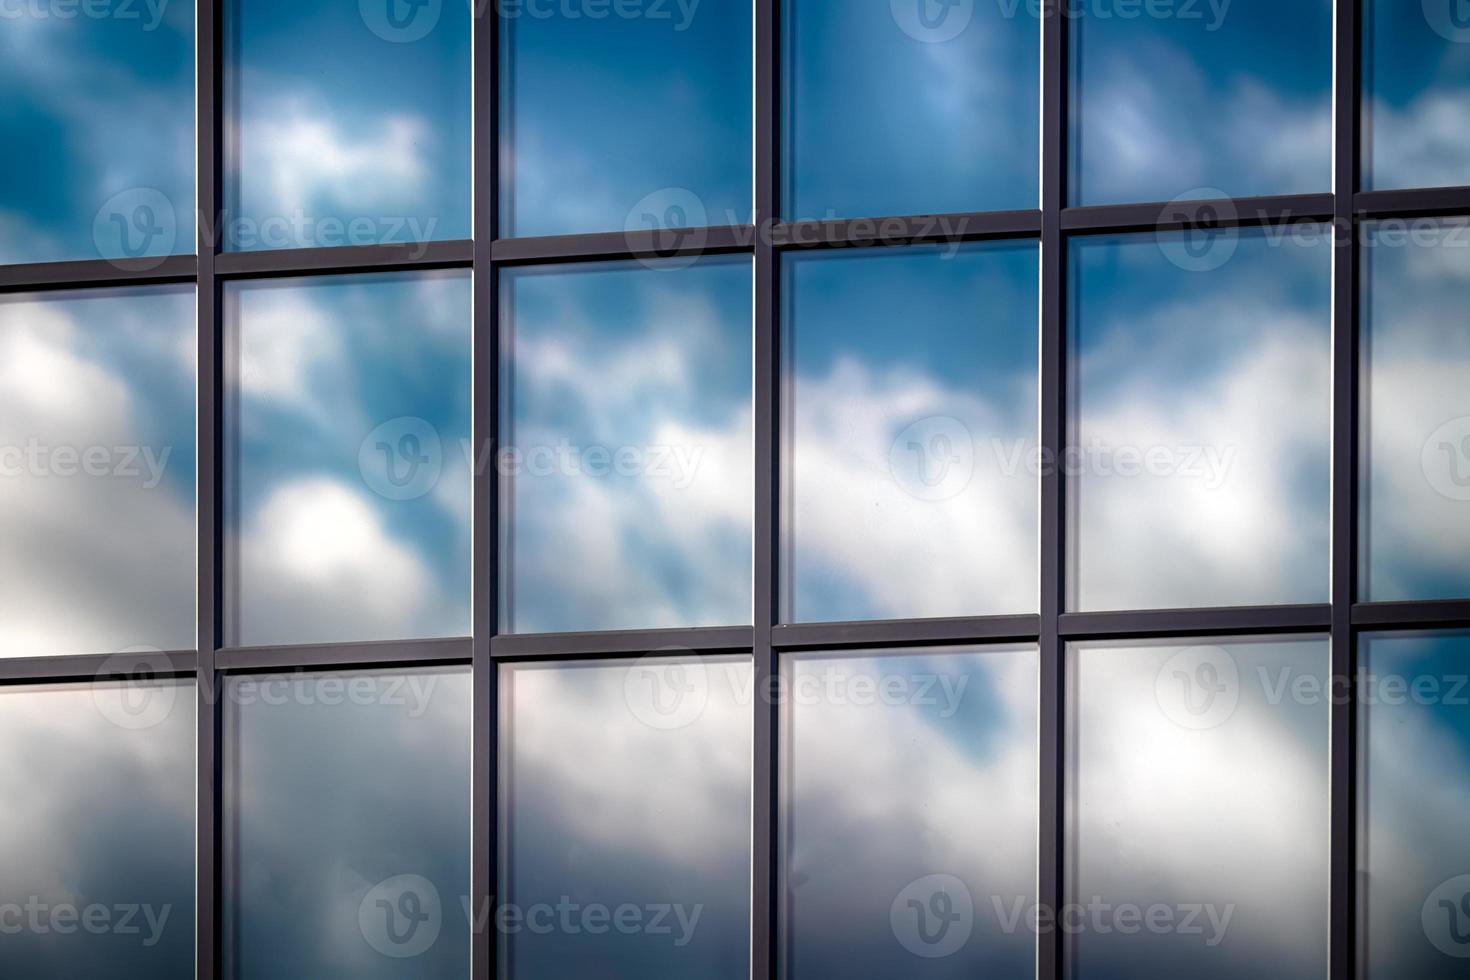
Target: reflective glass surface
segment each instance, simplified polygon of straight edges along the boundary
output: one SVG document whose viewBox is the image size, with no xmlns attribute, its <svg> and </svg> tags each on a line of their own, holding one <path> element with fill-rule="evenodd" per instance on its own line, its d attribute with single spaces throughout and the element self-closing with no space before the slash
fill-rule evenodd
<svg viewBox="0 0 1470 980">
<path fill-rule="evenodd" d="M 1072 609 L 1087 610 L 1328 602 L 1331 420 L 1331 246 L 1320 226 L 1290 229 L 1169 233 L 1074 239 L 1071 266 L 1072 352 L 1069 449 L 1059 464 L 1069 481 Z"/>
<path fill-rule="evenodd" d="M 219 234 L 226 250 L 341 246 L 465 239 L 470 237 L 471 4 L 447 0 L 370 0 L 304 3 L 297 0 L 225 0 L 224 222 Z"/>
<path fill-rule="evenodd" d="M 0 205 L 0 264 L 167 255 L 195 252 L 195 123 L 194 4 L 161 0 L 138 2 L 47 3 L 9 2 L 0 11 Z"/>
<path fill-rule="evenodd" d="M 195 647 L 195 315 L 193 286 L 0 295 L 0 602 L 0 657 L 106 653 L 141 647 L 183 651 Z"/>
<path fill-rule="evenodd" d="M 514 237 L 750 223 L 753 204 L 753 8 L 751 0 L 632 2 L 606 4 L 500 3 L 500 81 L 502 237 Z"/>
<path fill-rule="evenodd" d="M 467 667 L 394 673 L 233 676 L 224 681 L 222 808 L 223 961 L 227 980 L 272 980 L 287 975 L 321 980 L 467 980 L 470 966 L 471 680 Z"/>
<path fill-rule="evenodd" d="M 739 625 L 752 622 L 753 423 L 752 418 L 752 271 L 749 257 L 686 262 L 679 260 L 515 269 L 504 273 L 502 295 L 502 431 L 496 462 L 502 481 L 502 621 L 507 631 L 530 632 Z"/>
<path fill-rule="evenodd" d="M 6 978 L 86 977 L 90 980 L 191 980 L 194 976 L 194 784 L 194 686 L 193 679 L 0 688 L 0 851 L 0 958 Z"/>
<path fill-rule="evenodd" d="M 1328 971 L 1330 651 L 1326 639 L 1203 640 L 1080 644 L 1069 650 L 1072 734 L 1068 748 L 1069 886 L 1059 927 L 1065 931 L 1075 980 L 1144 976 L 1220 980 L 1249 976 L 1263 980 L 1320 980 Z"/>
<path fill-rule="evenodd" d="M 895 0 L 891 3 L 784 0 L 786 217 L 799 219 L 920 214 L 1035 208 L 1038 200 L 1040 20 L 1025 5 Z"/>
<path fill-rule="evenodd" d="M 786 258 L 784 289 L 785 534 L 783 618 L 789 621 L 831 621 L 1037 612 L 1038 606 L 1038 247 L 1032 243 L 804 253 Z"/>
<path fill-rule="evenodd" d="M 636 661 L 504 665 L 500 682 L 500 889 L 506 909 L 498 920 L 500 976 L 509 980 L 656 977 L 672 980 L 745 980 L 750 971 L 751 835 L 751 664 L 749 658 L 646 657 Z"/>
<path fill-rule="evenodd" d="M 1361 309 L 1363 382 L 1361 395 L 1364 490 L 1361 502 L 1363 522 L 1360 552 L 1360 590 L 1365 601 L 1470 598 L 1470 376 L 1470 222 L 1460 218 L 1442 221 L 1384 221 L 1367 226 L 1361 263 L 1364 286 Z"/>
<path fill-rule="evenodd" d="M 1071 0 L 1068 24 L 1071 59 L 1071 203 L 1084 205 L 1326 192 L 1332 189 L 1333 0 L 1204 0 L 1200 2 L 1100 3 Z"/>
<path fill-rule="evenodd" d="M 1038 661 L 1035 647 L 1000 647 L 976 650 L 802 655 L 786 661 L 787 702 L 783 729 L 782 912 L 783 976 L 794 978 L 904 978 L 1029 977 L 1034 974 L 1036 935 L 1030 928 L 1006 928 L 1010 909 L 1030 909 L 1036 902 L 1038 797 Z"/>
<path fill-rule="evenodd" d="M 226 408 L 226 626 L 232 642 L 244 646 L 469 635 L 471 486 L 469 455 L 471 360 L 470 276 L 462 271 L 230 283 L 225 294 L 230 393 Z"/>
</svg>

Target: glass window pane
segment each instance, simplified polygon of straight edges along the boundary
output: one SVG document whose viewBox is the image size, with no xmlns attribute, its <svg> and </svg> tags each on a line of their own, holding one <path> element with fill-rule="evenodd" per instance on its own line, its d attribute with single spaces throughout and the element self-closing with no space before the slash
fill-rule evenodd
<svg viewBox="0 0 1470 980">
<path fill-rule="evenodd" d="M 295 0 L 227 0 L 225 19 L 225 221 L 220 233 L 225 250 L 320 247 L 465 239 L 470 237 L 471 95 L 471 5 L 451 0 L 368 0 L 326 3 Z"/>
<path fill-rule="evenodd" d="M 0 801 L 0 954 L 7 978 L 85 977 L 91 980 L 191 980 L 194 976 L 194 785 L 194 685 L 192 680 L 102 681 L 81 685 L 0 687 Z"/>
<path fill-rule="evenodd" d="M 194 3 L 156 1 L 149 3 L 10 3 L 0 13 L 0 197 L 0 263 L 130 258 L 195 252 L 195 122 Z"/>
<path fill-rule="evenodd" d="M 684 261 L 529 268 L 506 271 L 502 291 L 503 390 L 501 447 L 496 461 L 503 480 L 501 618 L 508 633 L 736 625 L 752 623 L 753 422 L 752 417 L 752 270 L 749 258 Z"/>
<path fill-rule="evenodd" d="M 1465 832 L 1470 800 L 1470 633 L 1366 634 L 1360 641 L 1360 812 L 1362 840 L 1359 852 L 1362 975 L 1370 980 L 1457 980 L 1465 976 L 1465 963 L 1470 954 L 1467 913 L 1470 908 L 1470 839 Z"/>
<path fill-rule="evenodd" d="M 1060 463 L 1069 481 L 1072 609 L 1085 610 L 1328 602 L 1331 417 L 1331 246 L 1323 228 L 1311 225 L 1291 229 L 1169 233 L 1076 239 L 1072 246 L 1072 370 L 1069 450 Z"/>
<path fill-rule="evenodd" d="M 232 676 L 225 681 L 223 716 L 222 831 L 224 976 L 230 980 L 271 980 L 286 975 L 337 980 L 468 979 L 470 954 L 471 676 L 467 667 L 398 673 Z"/>
<path fill-rule="evenodd" d="M 805 219 L 922 214 L 1033 208 L 1038 207 L 1040 21 L 1023 2 L 1018 6 L 901 0 L 891 3 L 834 3 L 827 0 L 785 0 L 785 86 L 786 216 Z"/>
<path fill-rule="evenodd" d="M 469 459 L 471 359 L 470 278 L 465 272 L 315 278 L 228 284 L 225 300 L 232 382 L 226 416 L 226 627 L 232 643 L 251 645 L 394 639 L 469 635 L 471 480 Z"/>
<path fill-rule="evenodd" d="M 1463 0 L 1367 0 L 1364 15 L 1364 190 L 1470 185 L 1470 11 Z"/>
<path fill-rule="evenodd" d="M 1122 16 L 1112 5 L 1069 4 L 1078 14 L 1070 19 L 1072 151 L 1070 202 L 1082 205 L 1329 192 L 1332 187 L 1333 0 L 1236 0 L 1232 2 L 1139 4 L 1133 17 Z"/>
<path fill-rule="evenodd" d="M 0 657 L 105 653 L 143 647 L 181 651 L 195 647 L 195 310 L 193 286 L 0 295 L 0 542 Z"/>
<path fill-rule="evenodd" d="M 575 976 L 667 978 L 671 980 L 743 980 L 749 975 L 751 850 L 752 666 L 749 658 L 648 657 L 635 661 L 509 665 L 501 667 L 500 895 L 505 906 L 497 918 L 501 977 L 507 980 L 555 980 Z"/>
<path fill-rule="evenodd" d="M 1037 934 L 1030 928 L 1008 928 L 1002 910 L 1031 909 L 1036 903 L 1038 799 L 1038 655 L 1035 647 L 999 647 L 972 650 L 802 655 L 786 660 L 782 840 L 782 961 L 788 978 L 890 978 L 1033 977 Z"/>
<path fill-rule="evenodd" d="M 1028 243 L 960 247 L 953 251 L 928 247 L 800 254 L 786 259 L 785 398 L 784 620 L 832 621 L 1037 612 L 1038 606 L 1038 247 Z"/>
<path fill-rule="evenodd" d="M 1364 494 L 1360 586 L 1365 601 L 1470 598 L 1470 419 L 1470 232 L 1470 222 L 1462 219 L 1381 222 L 1366 227 L 1362 263 L 1365 287 L 1362 304 Z"/>
<path fill-rule="evenodd" d="M 1064 931 L 1076 980 L 1140 976 L 1225 980 L 1245 976 L 1268 980 L 1320 980 L 1328 970 L 1330 651 L 1325 638 L 1084 643 L 1070 649 L 1073 734 L 1068 747 L 1070 884 L 1059 926 Z"/>
<path fill-rule="evenodd" d="M 601 17 L 562 4 L 499 3 L 501 42 L 502 237 L 514 237 L 750 223 L 753 206 L 753 12 L 751 0 L 723 0 L 715 3 L 617 3 L 603 8 Z"/>
</svg>

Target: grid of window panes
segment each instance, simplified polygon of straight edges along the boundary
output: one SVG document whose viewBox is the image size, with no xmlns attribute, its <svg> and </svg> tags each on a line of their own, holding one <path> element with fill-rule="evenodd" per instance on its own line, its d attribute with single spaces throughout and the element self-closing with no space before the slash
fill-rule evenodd
<svg viewBox="0 0 1470 980">
<path fill-rule="evenodd" d="M 1470 198 L 1470 11 L 1463 0 L 986 3 L 979 0 L 523 0 L 217 0 L 76 4 L 39 0 L 0 17 L 0 423 L 0 954 L 0 974 L 178 978 L 960 977 L 1100 980 L 1122 975 L 1420 980 L 1461 976 L 1470 942 Z"/>
</svg>

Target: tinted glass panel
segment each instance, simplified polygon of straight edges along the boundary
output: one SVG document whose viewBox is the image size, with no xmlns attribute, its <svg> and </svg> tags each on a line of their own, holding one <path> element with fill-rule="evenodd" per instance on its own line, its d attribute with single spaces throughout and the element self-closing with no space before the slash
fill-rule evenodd
<svg viewBox="0 0 1470 980">
<path fill-rule="evenodd" d="M 1462 0 L 1423 0 L 1417 3 L 1400 0 L 1368 0 L 1365 7 L 1365 82 L 1364 101 L 1365 141 L 1363 176 L 1365 189 L 1470 185 L 1470 10 Z"/>
<path fill-rule="evenodd" d="M 785 0 L 786 116 L 786 215 L 796 218 L 928 214 L 1038 207 L 1040 21 L 1025 4 L 937 3 L 921 0 L 835 4 L 826 0 Z"/>
<path fill-rule="evenodd" d="M 1218 0 L 1181 3 L 1068 3 L 1079 15 L 1069 20 L 1072 82 L 1072 202 L 1083 205 L 1199 198 L 1328 192 L 1332 187 L 1333 0 Z"/>
<path fill-rule="evenodd" d="M 1077 980 L 1140 976 L 1182 976 L 1210 980 L 1249 976 L 1267 980 L 1316 980 L 1328 974 L 1330 649 L 1324 639 L 1162 641 L 1148 644 L 1081 644 L 1070 655 L 1073 733 L 1069 748 L 1070 880 L 1064 924 Z"/>
<path fill-rule="evenodd" d="M 1363 599 L 1379 601 L 1470 597 L 1470 414 L 1470 244 L 1470 223 L 1458 219 L 1441 222 L 1382 222 L 1368 227 L 1363 257 L 1363 442 L 1366 485 L 1362 502 L 1364 525 L 1360 559 Z"/>
<path fill-rule="evenodd" d="M 1038 605 L 1038 248 L 1033 244 L 811 253 L 787 259 L 785 341 L 786 517 L 784 618 L 788 620 L 850 620 L 1036 612 Z"/>
<path fill-rule="evenodd" d="M 226 447 L 227 627 L 235 643 L 250 645 L 469 635 L 470 573 L 470 279 L 458 272 L 286 280 L 230 285 L 225 296 L 232 378 Z"/>
<path fill-rule="evenodd" d="M 194 131 L 194 4 L 177 2 L 117 3 L 8 3 L 0 14 L 0 156 L 0 263 L 156 256 L 195 252 Z"/>
<path fill-rule="evenodd" d="M 516 633 L 750 624 L 753 476 L 751 265 L 748 257 L 695 263 L 627 263 L 516 270 L 505 273 L 502 316 L 504 371 L 501 450 L 496 462 L 504 481 L 502 608 L 506 628 Z"/>
<path fill-rule="evenodd" d="M 289 975 L 335 980 L 460 979 L 469 977 L 470 935 L 467 898 L 470 884 L 471 680 L 467 668 L 387 674 L 300 674 L 229 678 L 225 686 L 223 796 L 224 975 L 231 980 L 264 980 Z"/>
<path fill-rule="evenodd" d="M 224 249 L 241 250 L 463 239 L 470 238 L 471 5 L 453 0 L 361 0 L 357 2 L 303 3 L 298 0 L 227 0 L 225 87 L 226 125 Z"/>
<path fill-rule="evenodd" d="M 179 650 L 195 647 L 195 312 L 192 286 L 0 296 L 0 591 L 0 657 L 103 653 L 139 647 Z"/>
<path fill-rule="evenodd" d="M 1464 976 L 1470 950 L 1470 840 L 1464 830 L 1470 811 L 1470 633 L 1364 636 L 1361 641 L 1360 719 L 1362 738 L 1360 780 L 1362 835 L 1358 881 L 1362 882 L 1362 961 L 1369 980 L 1453 980 Z"/>
<path fill-rule="evenodd" d="M 645 658 L 640 661 L 508 666 L 501 669 L 501 861 L 500 976 L 512 980 L 560 980 L 565 977 L 659 977 L 674 980 L 742 980 L 749 975 L 751 848 L 751 664 L 747 658 Z"/>
<path fill-rule="evenodd" d="M 7 978 L 84 977 L 100 980 L 190 980 L 194 975 L 194 686 L 192 680 L 103 683 L 57 687 L 0 688 L 0 800 L 0 950 Z"/>
<path fill-rule="evenodd" d="M 502 235 L 508 237 L 749 223 L 752 210 L 752 84 L 752 0 L 664 3 L 636 1 L 608 4 L 497 3 L 501 16 Z"/>
<path fill-rule="evenodd" d="M 978 651 L 810 655 L 788 660 L 783 772 L 783 961 L 789 978 L 893 978 L 1031 977 L 1034 973 L 1036 936 L 1030 928 L 1009 928 L 998 910 L 1029 909 L 1036 903 L 1038 795 L 1038 663 L 1035 648 L 1000 648 Z"/>
<path fill-rule="evenodd" d="M 1216 231 L 1211 238 L 1190 232 L 1077 240 L 1072 251 L 1073 352 L 1070 449 L 1060 464 L 1070 481 L 1071 607 L 1082 610 L 1327 602 L 1329 580 L 1331 247 L 1317 226 L 1300 226 L 1292 231 Z"/>
</svg>

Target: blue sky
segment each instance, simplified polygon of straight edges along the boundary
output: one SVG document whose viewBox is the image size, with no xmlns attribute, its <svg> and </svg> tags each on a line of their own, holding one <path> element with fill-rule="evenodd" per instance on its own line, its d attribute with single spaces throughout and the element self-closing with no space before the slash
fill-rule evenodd
<svg viewBox="0 0 1470 980">
<path fill-rule="evenodd" d="M 1365 90 L 1364 185 L 1368 190 L 1424 186 L 1461 185 L 1470 183 L 1470 26 L 1456 28 L 1449 16 L 1457 8 L 1453 0 L 1413 3 L 1390 0 L 1371 0 L 1365 5 L 1364 56 Z M 1445 19 L 1432 24 L 1428 11 L 1440 13 Z"/>
</svg>

